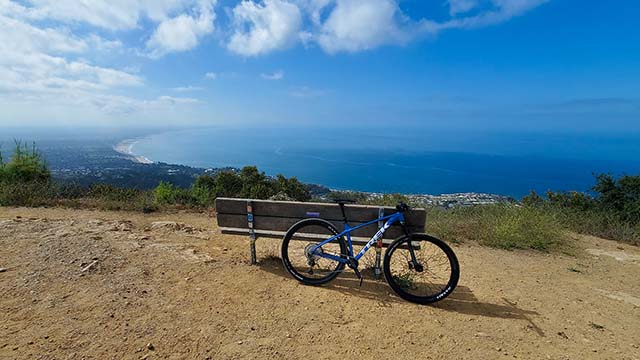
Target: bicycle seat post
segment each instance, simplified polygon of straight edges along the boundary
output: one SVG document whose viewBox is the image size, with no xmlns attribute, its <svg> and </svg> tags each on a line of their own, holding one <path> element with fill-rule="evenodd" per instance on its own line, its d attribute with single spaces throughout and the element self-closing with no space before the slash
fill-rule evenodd
<svg viewBox="0 0 640 360">
<path fill-rule="evenodd" d="M 339 204 L 342 214 L 344 223 L 346 224 L 348 223 L 344 206 L 345 204 L 342 202 L 339 203 Z"/>
</svg>

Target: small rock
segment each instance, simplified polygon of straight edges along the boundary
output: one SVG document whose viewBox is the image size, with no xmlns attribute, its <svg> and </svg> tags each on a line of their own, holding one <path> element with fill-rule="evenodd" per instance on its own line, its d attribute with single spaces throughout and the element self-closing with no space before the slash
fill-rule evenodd
<svg viewBox="0 0 640 360">
<path fill-rule="evenodd" d="M 240 339 L 237 343 L 238 345 L 242 345 L 243 343 L 242 339 L 241 341 Z"/>
<path fill-rule="evenodd" d="M 155 350 L 155 349 L 152 343 L 148 343 L 146 347 L 147 347 L 147 349 L 152 351 Z"/>
<path fill-rule="evenodd" d="M 0 273 L 8 271 L 7 270 L 7 268 L 0 268 Z"/>
</svg>

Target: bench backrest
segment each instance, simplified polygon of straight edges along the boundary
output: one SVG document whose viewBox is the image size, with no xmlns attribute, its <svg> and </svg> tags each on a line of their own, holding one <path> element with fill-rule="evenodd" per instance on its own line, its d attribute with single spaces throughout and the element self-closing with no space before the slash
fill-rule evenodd
<svg viewBox="0 0 640 360">
<path fill-rule="evenodd" d="M 342 216 L 339 205 L 331 203 L 319 203 L 261 200 L 224 198 L 217 198 L 215 203 L 218 225 L 223 233 L 249 234 L 248 215 L 247 207 L 251 205 L 253 217 L 253 224 L 255 232 L 259 236 L 282 237 L 291 226 L 303 218 L 318 217 L 332 222 L 338 231 L 343 231 Z M 351 227 L 379 218 L 381 214 L 388 215 L 396 212 L 395 207 L 385 207 L 362 205 L 345 205 L 345 211 Z M 426 213 L 424 209 L 413 209 L 404 215 L 411 232 L 424 232 L 426 219 Z M 375 224 L 367 226 L 352 232 L 352 236 L 359 240 L 369 240 L 376 232 L 379 227 Z M 385 239 L 392 239 L 404 234 L 401 227 L 398 223 L 385 232 Z"/>
</svg>

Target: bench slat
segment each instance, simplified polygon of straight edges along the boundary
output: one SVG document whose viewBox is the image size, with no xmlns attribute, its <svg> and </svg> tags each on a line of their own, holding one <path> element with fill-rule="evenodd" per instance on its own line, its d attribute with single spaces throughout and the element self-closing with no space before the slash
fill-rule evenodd
<svg viewBox="0 0 640 360">
<path fill-rule="evenodd" d="M 252 200 L 254 205 L 253 210 L 254 216 L 269 216 L 287 218 L 301 219 L 311 217 L 310 213 L 326 220 L 333 221 L 342 221 L 342 215 L 338 204 L 318 203 L 307 202 L 309 203 L 281 201 L 218 198 L 216 201 L 216 210 L 218 214 L 226 214 L 247 215 L 246 202 Z M 372 220 L 378 217 L 380 207 L 376 206 L 362 205 L 346 205 L 345 210 L 348 220 L 356 223 L 360 223 Z M 405 214 L 407 224 L 419 227 L 424 226 L 426 217 L 426 213 L 424 209 L 411 209 L 413 210 Z M 392 207 L 384 207 L 384 211 L 385 215 L 389 215 L 397 211 Z"/>
<path fill-rule="evenodd" d="M 289 228 L 300 220 L 295 218 L 287 218 L 260 216 L 254 216 L 254 229 L 259 230 L 280 231 L 284 234 Z M 220 227 L 239 228 L 247 228 L 247 215 L 223 214 L 217 214 L 217 220 Z M 352 236 L 371 238 L 378 230 L 377 222 L 373 224 L 359 229 L 352 232 Z M 402 227 L 398 225 L 390 228 L 384 233 L 384 238 L 395 238 L 403 234 Z M 339 232 L 343 230 L 343 224 L 338 221 L 330 221 Z M 424 232 L 424 227 L 409 227 L 414 232 Z M 361 223 L 350 223 L 353 228 Z"/>
<path fill-rule="evenodd" d="M 286 232 L 282 231 L 256 230 L 255 232 L 257 236 L 263 237 L 281 239 L 283 238 Z M 233 228 L 221 227 L 220 229 L 223 234 L 242 235 L 249 235 L 249 230 L 245 228 Z M 366 245 L 370 238 L 356 237 L 352 237 L 352 244 L 355 245 L 362 246 Z M 309 236 L 297 236 L 292 239 L 296 240 L 318 240 L 318 235 L 311 235 Z M 383 247 L 388 247 L 395 239 L 383 239 Z M 420 249 L 420 245 L 418 242 L 414 242 L 412 246 L 416 249 Z M 354 249 L 354 252 L 359 251 L 359 249 Z"/>
</svg>

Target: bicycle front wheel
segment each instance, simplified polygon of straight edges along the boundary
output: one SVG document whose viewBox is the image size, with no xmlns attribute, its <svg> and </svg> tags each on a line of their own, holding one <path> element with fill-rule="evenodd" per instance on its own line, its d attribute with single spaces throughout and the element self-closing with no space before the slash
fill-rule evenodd
<svg viewBox="0 0 640 360">
<path fill-rule="evenodd" d="M 402 298 L 408 301 L 421 304 L 427 304 L 439 301 L 451 294 L 459 281 L 459 264 L 456 256 L 452 249 L 441 240 L 425 234 L 412 234 L 396 240 L 389 246 L 385 254 L 383 267 L 386 280 L 392 289 Z M 415 262 L 410 252 L 412 245 L 415 256 Z"/>
<path fill-rule="evenodd" d="M 296 280 L 309 285 L 319 285 L 331 281 L 343 271 L 345 264 L 319 255 L 328 254 L 338 257 L 348 254 L 346 243 L 343 237 L 339 237 L 317 249 L 316 246 L 322 242 L 338 234 L 334 226 L 328 221 L 321 219 L 306 219 L 300 221 L 291 227 L 285 235 L 282 244 L 282 260 L 285 268 Z"/>
</svg>

